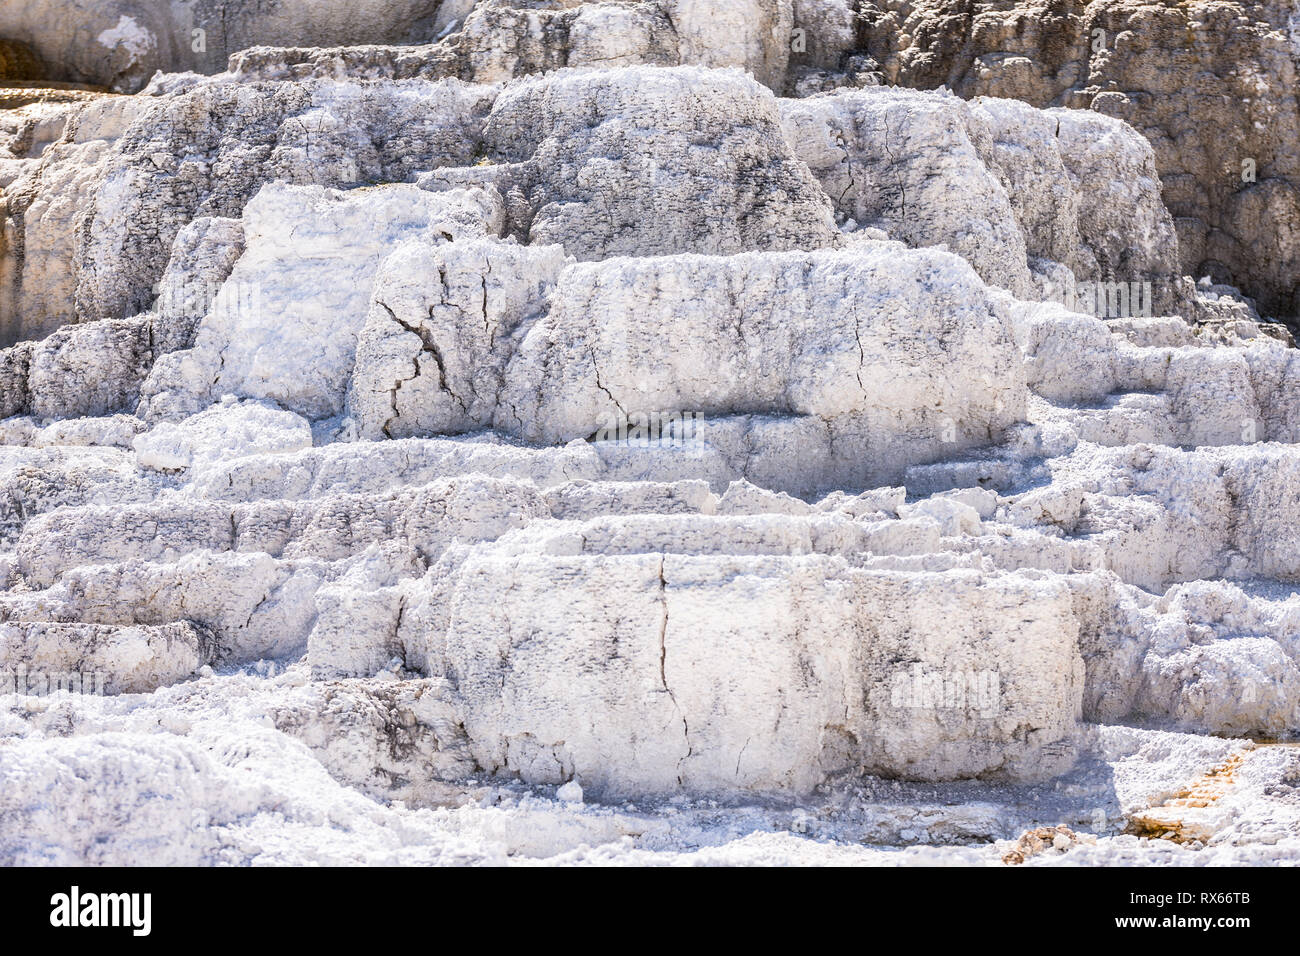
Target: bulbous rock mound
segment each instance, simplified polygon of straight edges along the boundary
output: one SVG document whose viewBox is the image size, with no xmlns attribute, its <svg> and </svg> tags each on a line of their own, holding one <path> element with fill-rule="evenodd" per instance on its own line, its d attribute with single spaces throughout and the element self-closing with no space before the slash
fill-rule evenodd
<svg viewBox="0 0 1300 956">
<path fill-rule="evenodd" d="M 795 0 L 795 20 L 813 39 L 790 60 L 788 83 L 853 84 L 859 71 L 877 82 L 923 89 L 946 88 L 963 97 L 1008 97 L 1039 106 L 1088 110 L 1127 121 L 1151 142 L 1164 196 L 1177 228 L 1183 271 L 1243 288 L 1267 312 L 1294 325 L 1300 321 L 1300 108 L 1295 94 L 1300 47 L 1294 3 L 1280 2 L 1184 2 L 1180 0 L 1070 0 L 1064 3 L 1012 0 L 900 2 L 896 0 Z"/>
<path fill-rule="evenodd" d="M 770 0 L 480 0 L 283 4 L 90 1 L 76 31 L 21 0 L 0 12 L 0 69 L 99 89 L 0 103 L 0 242 L 0 861 L 8 864 L 493 863 L 523 857 L 632 862 L 1262 863 L 1300 857 L 1296 750 L 1267 744 L 1300 731 L 1300 364 L 1281 309 L 1289 251 L 1250 266 L 1242 209 L 1291 188 L 1278 151 L 1254 193 L 1200 189 L 1212 177 L 1137 54 L 1205 66 L 1207 90 L 1256 76 L 1272 133 L 1285 144 L 1291 57 L 1276 50 L 1271 7 L 1227 38 L 1176 56 L 1158 44 L 1187 8 L 1102 0 L 1039 11 L 1053 23 L 1110 30 L 1105 50 L 1068 49 L 1011 1 L 963 7 Z M 1225 765 L 1237 771 L 1198 806 L 1166 803 Z"/>
</svg>

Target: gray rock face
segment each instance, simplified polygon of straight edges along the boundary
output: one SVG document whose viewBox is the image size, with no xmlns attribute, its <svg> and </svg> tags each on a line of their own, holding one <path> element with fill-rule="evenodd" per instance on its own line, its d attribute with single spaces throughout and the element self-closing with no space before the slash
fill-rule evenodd
<svg viewBox="0 0 1300 956">
<path fill-rule="evenodd" d="M 456 77 L 468 82 L 489 83 L 571 67 L 619 68 L 643 65 L 666 66 L 695 65 L 713 68 L 740 67 L 777 93 L 783 88 L 793 42 L 793 12 L 790 0 L 720 0 L 704 5 L 684 0 L 606 0 L 602 2 L 559 0 L 462 0 L 444 3 L 438 18 L 450 32 L 438 42 L 412 46 L 375 45 L 334 47 L 322 44 L 283 48 L 267 44 L 232 55 L 229 68 L 246 80 L 334 77 L 341 72 L 365 78 L 395 79 Z"/>
<path fill-rule="evenodd" d="M 53 20 L 39 0 L 13 0 L 0 15 L 0 33 L 10 44 L 6 68 L 18 79 L 47 79 L 100 84 L 122 93 L 139 91 L 156 71 L 217 73 L 236 55 L 240 69 L 283 79 L 313 71 L 333 75 L 340 68 L 388 71 L 388 75 L 453 76 L 484 83 L 568 66 L 699 65 L 710 67 L 742 66 L 776 91 L 784 84 L 791 43 L 793 12 L 790 0 L 720 0 L 705 7 L 685 0 L 609 0 L 593 4 L 570 0 L 373 0 L 359 4 L 320 0 L 286 0 L 271 6 L 240 0 L 85 0 L 76 20 Z M 384 44 L 421 44 L 394 48 Z"/>
<path fill-rule="evenodd" d="M 1030 775 L 1043 773 L 1042 746 L 1073 734 L 1083 674 L 1071 634 L 1068 590 L 1058 583 L 1041 589 L 1021 582 L 984 582 L 967 573 L 927 576 L 851 571 L 835 559 L 637 553 L 599 554 L 599 545 L 576 556 L 510 552 L 476 554 L 461 569 L 464 588 L 453 591 L 446 638 L 433 637 L 431 660 L 444 666 L 465 697 L 465 725 L 479 766 L 510 771 L 540 783 L 559 783 L 576 776 L 606 797 L 734 788 L 803 792 L 833 773 L 861 770 L 932 780 L 997 771 L 1014 777 L 1027 756 Z M 994 695 L 942 717 L 907 696 L 906 678 L 899 680 L 896 659 L 931 660 L 945 653 L 954 669 L 997 670 L 1001 684 Z M 927 617 L 978 592 L 980 609 L 940 639 Z M 1016 624 L 992 623 L 1013 606 Z M 1015 655 L 1028 642 L 1036 648 L 1032 660 Z M 628 596 L 611 605 L 609 594 Z"/>
<path fill-rule="evenodd" d="M 229 0 L 83 0 L 73 13 L 54 14 L 43 0 L 11 0 L 0 13 L 0 36 L 30 45 L 41 59 L 49 76 L 29 77 L 99 84 L 121 92 L 136 92 L 157 70 L 219 72 L 230 54 L 257 44 L 401 43 L 430 38 L 442 7 L 450 14 L 465 3 L 436 0 L 374 0 L 346 3 L 282 0 L 274 4 Z"/>
</svg>

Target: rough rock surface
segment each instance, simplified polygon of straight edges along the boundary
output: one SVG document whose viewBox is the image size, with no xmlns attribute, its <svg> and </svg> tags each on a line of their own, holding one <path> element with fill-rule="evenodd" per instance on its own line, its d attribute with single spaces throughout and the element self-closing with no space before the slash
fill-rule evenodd
<svg viewBox="0 0 1300 956">
<path fill-rule="evenodd" d="M 347 3 L 289 0 L 268 4 L 246 0 L 80 0 L 72 10 L 53 12 L 45 0 L 8 0 L 0 12 L 0 36 L 28 45 L 56 74 L 47 78 L 105 85 L 126 93 L 138 90 L 158 70 L 215 72 L 223 67 L 228 55 L 259 43 L 267 43 L 414 42 L 434 35 L 442 7 L 451 15 L 466 4 L 457 0 L 374 0 Z"/>
<path fill-rule="evenodd" d="M 450 434 L 490 428 L 534 444 L 556 445 L 600 434 L 603 423 L 653 411 L 689 409 L 707 419 L 744 414 L 787 419 L 798 434 L 811 436 L 831 449 L 809 491 L 897 479 L 906 465 L 934 457 L 934 435 L 946 429 L 953 450 L 997 439 L 1021 415 L 1020 362 L 1011 331 L 972 272 L 948 255 L 911 253 L 902 269 L 898 245 L 867 241 L 851 251 L 609 260 L 600 264 L 563 266 L 553 247 L 526 258 L 515 245 L 455 245 L 394 252 L 378 279 L 353 378 L 349 412 L 363 438 Z M 790 456 L 793 450 L 774 433 L 755 450 Z"/>
<path fill-rule="evenodd" d="M 938 0 L 890 22 L 892 6 L 777 0 L 582 2 L 468 2 L 324 5 L 310 31 L 297 4 L 185 6 L 231 16 L 226 43 L 317 43 L 235 50 L 227 68 L 186 58 L 176 5 L 100 2 L 113 56 L 84 59 L 83 38 L 31 23 L 31 3 L 6 6 L 0 31 L 102 84 L 140 91 L 0 109 L 0 863 L 172 864 L 598 862 L 871 862 L 994 865 L 1264 863 L 1300 857 L 1296 750 L 1270 744 L 1300 732 L 1300 364 L 1290 336 L 1231 285 L 1266 273 L 1187 275 L 1189 231 L 1163 146 L 1136 114 L 1064 97 L 1092 80 L 1010 3 L 937 29 Z M 951 73 L 980 44 L 1012 44 L 1011 21 L 1024 59 Z M 923 87 L 942 70 L 954 94 L 883 87 L 880 78 Z M 1105 65 L 1139 41 L 1121 32 Z"/>
<path fill-rule="evenodd" d="M 1156 0 L 982 0 L 973 4 L 959 0 L 803 0 L 795 3 L 795 25 L 811 34 L 806 52 L 791 54 L 789 82 L 830 76 L 826 83 L 852 85 L 865 60 L 874 82 L 925 89 L 944 87 L 965 98 L 1006 97 L 1042 107 L 1085 109 L 1126 121 L 1151 142 L 1163 187 L 1162 194 L 1177 227 L 1183 272 L 1240 287 L 1259 301 L 1262 312 L 1300 323 L 1300 106 L 1295 98 L 1300 57 L 1294 4 L 1273 0 L 1263 2 Z"/>
</svg>

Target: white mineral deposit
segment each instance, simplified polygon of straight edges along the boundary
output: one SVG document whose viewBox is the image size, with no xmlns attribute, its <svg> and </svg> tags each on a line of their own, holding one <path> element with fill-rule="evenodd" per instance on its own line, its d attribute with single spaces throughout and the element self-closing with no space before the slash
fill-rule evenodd
<svg viewBox="0 0 1300 956">
<path fill-rule="evenodd" d="M 1288 0 L 1077 1 L 1053 30 L 1014 25 L 1030 1 L 876 0 L 871 18 L 851 0 L 81 0 L 73 23 L 54 0 L 0 0 L 0 864 L 959 864 L 979 867 L 1300 863 L 1300 749 L 1278 745 L 1300 731 L 1300 153 L 1300 9 Z M 1104 13 L 1112 47 L 1090 54 L 1088 32 Z"/>
</svg>

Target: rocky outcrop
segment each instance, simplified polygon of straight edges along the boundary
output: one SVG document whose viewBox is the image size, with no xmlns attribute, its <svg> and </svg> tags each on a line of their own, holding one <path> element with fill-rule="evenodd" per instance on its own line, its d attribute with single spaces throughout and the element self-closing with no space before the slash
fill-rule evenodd
<svg viewBox="0 0 1300 956">
<path fill-rule="evenodd" d="M 974 4 L 944 0 L 916 2 L 830 0 L 795 4 L 796 25 L 815 37 L 806 53 L 791 55 L 791 81 L 809 71 L 836 74 L 850 84 L 866 58 L 877 82 L 923 89 L 944 87 L 965 98 L 992 96 L 1021 100 L 1036 106 L 1087 109 L 1128 122 L 1151 143 L 1163 187 L 1162 194 L 1177 227 L 1183 272 L 1240 287 L 1258 300 L 1261 311 L 1295 322 L 1299 309 L 1300 246 L 1295 239 L 1300 222 L 1300 113 L 1295 96 L 1298 52 L 1293 6 L 1281 3 L 1072 0 L 1057 2 L 994 0 Z"/>
<path fill-rule="evenodd" d="M 421 250 L 393 254 L 378 280 L 353 379 L 350 413 L 363 438 L 460 433 L 489 427 L 537 445 L 587 438 L 630 416 L 684 409 L 707 420 L 744 414 L 778 417 L 831 448 L 814 489 L 867 485 L 897 478 L 905 466 L 934 454 L 934 436 L 944 432 L 951 449 L 986 443 L 1020 418 L 1019 366 L 1010 331 L 984 296 L 977 279 L 951 256 L 916 254 L 901 261 L 898 246 L 868 242 L 842 253 L 683 257 L 612 262 L 558 269 L 554 251 L 544 249 L 532 262 L 488 246 L 451 247 L 453 260 Z M 797 317 L 811 313 L 826 317 L 815 327 L 801 326 Z M 923 290 L 943 285 L 943 305 Z"/>
<path fill-rule="evenodd" d="M 382 43 L 419 42 L 445 29 L 447 17 L 459 16 L 467 4 L 458 0 L 375 0 L 341 3 L 294 0 L 269 5 L 243 0 L 85 0 L 72 10 L 53 13 L 43 0 L 11 0 L 0 12 L 0 37 L 30 46 L 53 73 L 44 79 L 100 84 L 121 92 L 136 92 L 158 71 L 221 71 L 229 55 L 260 43 L 286 44 Z"/>
<path fill-rule="evenodd" d="M 918 4 L 796 0 L 728 0 L 704 10 L 678 0 L 590 3 L 529 0 L 419 0 L 375 6 L 330 3 L 269 9 L 226 1 L 206 6 L 97 0 L 86 12 L 90 22 L 52 28 L 36 2 L 10 4 L 0 22 L 0 36 L 35 48 L 44 62 L 62 64 L 59 78 L 135 91 L 158 69 L 217 73 L 229 66 L 246 81 L 351 77 L 433 80 L 452 77 L 483 84 L 568 67 L 673 66 L 740 67 L 774 90 L 803 94 L 842 85 L 886 84 L 928 89 L 944 86 L 963 97 L 996 96 L 1047 106 L 1086 108 L 1127 121 L 1151 142 L 1181 246 L 1180 271 L 1244 288 L 1266 313 L 1290 319 L 1296 314 L 1294 227 L 1298 176 L 1292 159 L 1300 122 L 1293 94 L 1296 65 L 1290 9 L 1284 4 L 1182 3 L 1097 0 L 1041 4 L 995 0 L 970 6 L 939 0 Z M 23 54 L 24 72 L 33 72 L 34 57 Z M 1102 281 L 1106 275 L 1087 273 L 1083 281 Z"/>
<path fill-rule="evenodd" d="M 1234 288 L 1185 275 L 1160 151 L 1108 110 L 882 87 L 881 76 L 928 75 L 918 49 L 987 35 L 924 26 L 939 4 L 912 9 L 915 37 L 881 60 L 865 5 L 762 1 L 485 2 L 388 7 L 374 46 L 246 49 L 221 73 L 156 75 L 142 93 L 27 105 L 1 113 L 0 386 L 0 861 L 11 863 L 503 862 L 516 855 L 629 861 L 882 860 L 1020 864 L 1282 860 L 1300 849 L 1287 755 L 1233 737 L 1281 738 L 1300 730 L 1299 368 L 1291 339 Z M 1203 847 L 1121 836 L 1154 829 L 1189 780 L 1231 761 L 1235 784 L 1196 825 Z M 323 6 L 312 44 L 375 8 Z M 258 9 L 271 43 L 298 8 Z M 125 88 L 150 59 L 108 63 Z M 174 22 L 149 27 L 160 58 Z M 1047 31 L 1026 23 L 1024 42 L 1050 45 Z"/>
<path fill-rule="evenodd" d="M 0 16 L 0 36 L 7 37 L 15 64 L 24 44 L 35 49 L 20 61 L 30 65 L 38 55 L 59 70 L 47 79 L 96 83 L 124 93 L 139 90 L 156 71 L 216 73 L 237 53 L 242 67 L 301 77 L 305 69 L 336 73 L 331 60 L 349 68 L 396 70 L 400 75 L 453 76 L 484 83 L 568 66 L 699 65 L 710 67 L 742 66 L 774 90 L 783 86 L 791 45 L 793 10 L 790 0 L 722 0 L 704 8 L 685 0 L 612 0 L 593 4 L 574 0 L 373 0 L 364 4 L 297 0 L 267 6 L 242 0 L 91 0 L 80 7 L 78 20 L 51 18 L 38 0 L 14 0 Z M 16 75 L 17 80 L 47 77 Z"/>
<path fill-rule="evenodd" d="M 584 546 L 579 554 L 558 554 L 546 543 L 539 554 L 505 539 L 498 554 L 486 549 L 467 560 L 451 593 L 446 635 L 430 632 L 429 664 L 449 674 L 463 697 L 463 720 L 478 765 L 555 785 L 575 777 L 605 798 L 679 791 L 778 790 L 801 792 L 845 770 L 939 781 L 998 772 L 1005 778 L 1045 773 L 1044 748 L 1070 738 L 1080 715 L 1082 670 L 1077 658 L 1068 591 L 1062 583 L 983 578 L 969 572 L 909 574 L 849 570 L 840 558 L 748 555 L 734 545 L 718 548 L 730 535 L 699 527 L 713 554 L 662 554 L 663 535 L 638 547 L 632 521 L 615 542 Z M 997 672 L 998 687 L 964 687 L 961 704 L 942 715 L 905 696 L 897 660 L 915 661 L 918 673 L 944 661 L 961 673 Z M 1045 761 L 1067 767 L 1074 756 L 1068 744 Z M 962 626 L 938 629 L 927 615 L 951 615 Z M 782 524 L 773 516 L 753 529 Z M 1014 626 L 1002 618 L 1014 607 Z"/>
<path fill-rule="evenodd" d="M 261 186 L 275 179 L 304 184 L 355 185 L 367 181 L 404 181 L 432 165 L 468 163 L 474 155 L 477 125 L 490 102 L 485 93 L 453 84 L 424 84 L 415 89 L 327 83 L 317 97 L 293 83 L 258 87 L 204 83 L 173 96 L 118 98 L 96 102 L 75 115 L 74 128 L 24 169 L 4 193 L 8 215 L 4 289 L 0 294 L 0 312 L 10 337 L 37 337 L 64 323 L 134 315 L 152 306 L 174 242 L 184 226 L 201 217 L 237 217 Z M 357 133 L 378 121 L 369 150 L 357 151 Z M 320 122 L 339 131 L 339 140 L 314 132 Z"/>
<path fill-rule="evenodd" d="M 971 105 L 955 98 L 892 90 L 872 89 L 782 102 L 787 136 L 835 202 L 839 220 L 881 229 L 913 246 L 942 244 L 966 258 L 986 281 L 1032 298 L 1036 284 L 1047 296 L 1063 294 L 1070 276 L 1110 282 L 1151 284 L 1157 313 L 1186 311 L 1190 289 L 1180 279 L 1176 237 L 1160 197 L 1150 148 L 1131 128 L 1074 110 L 1037 111 L 1010 100 L 982 99 Z"/>
<path fill-rule="evenodd" d="M 1188 291 L 1171 273 L 1171 233 L 1141 141 L 1110 123 L 1100 144 L 1081 133 L 1065 148 L 1035 139 L 1057 197 L 1049 210 L 1011 207 L 1013 162 L 1000 160 L 990 111 L 971 114 L 956 100 L 867 91 L 801 102 L 778 101 L 752 81 L 733 74 L 641 67 L 608 72 L 576 71 L 496 88 L 445 81 L 283 81 L 245 85 L 230 76 L 188 84 L 154 97 L 106 100 L 82 109 L 69 132 L 35 158 L 21 161 L 5 199 L 8 213 L 0 313 L 11 339 L 39 337 L 63 322 L 132 317 L 155 306 L 166 263 L 191 261 L 172 254 L 186 226 L 198 219 L 238 217 L 261 187 L 271 181 L 350 188 L 369 182 L 418 182 L 431 191 L 486 187 L 501 206 L 485 229 L 535 245 L 557 243 L 581 260 L 628 254 L 728 254 L 751 250 L 836 247 L 847 241 L 836 223 L 885 228 L 916 247 L 943 244 L 970 259 L 985 279 L 1029 296 L 1031 274 L 1057 285 L 1043 294 L 1073 297 L 1071 264 L 1047 257 L 1056 253 L 1108 281 L 1151 285 L 1161 307 L 1188 300 Z M 1108 164 L 1120 162 L 1135 171 L 1134 181 L 1100 208 L 1094 200 Z M 977 228 L 949 198 L 984 195 L 992 204 Z M 883 154 L 868 128 L 886 119 L 901 131 L 893 156 Z M 928 165 L 946 136 L 965 142 L 935 178 Z M 629 103 L 656 116 L 649 134 L 624 118 Z M 832 141 L 845 127 L 858 137 L 846 163 Z M 188 283 L 217 282 L 211 266 L 174 265 L 173 269 L 206 269 Z M 210 241 L 234 251 L 240 240 L 215 234 Z M 840 181 L 858 167 L 855 189 Z M 607 119 L 593 122 L 585 111 L 594 107 Z"/>
</svg>

